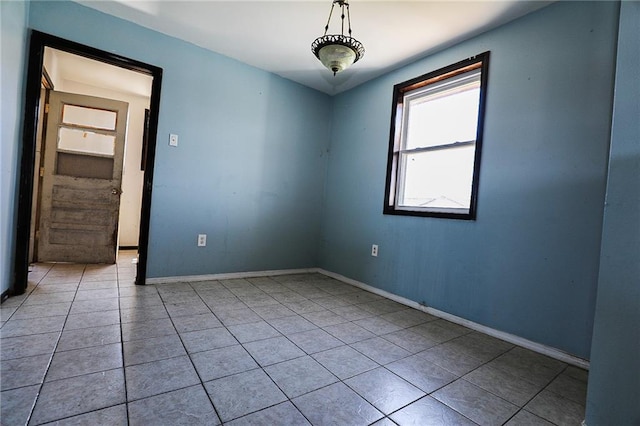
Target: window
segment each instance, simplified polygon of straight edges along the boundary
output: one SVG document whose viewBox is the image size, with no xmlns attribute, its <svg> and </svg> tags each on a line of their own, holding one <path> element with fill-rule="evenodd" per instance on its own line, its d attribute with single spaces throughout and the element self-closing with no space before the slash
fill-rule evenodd
<svg viewBox="0 0 640 426">
<path fill-rule="evenodd" d="M 486 93 L 489 51 L 461 62 L 394 86 L 384 214 L 393 214 L 442 217 L 475 220 L 482 136 L 484 104 Z"/>
</svg>

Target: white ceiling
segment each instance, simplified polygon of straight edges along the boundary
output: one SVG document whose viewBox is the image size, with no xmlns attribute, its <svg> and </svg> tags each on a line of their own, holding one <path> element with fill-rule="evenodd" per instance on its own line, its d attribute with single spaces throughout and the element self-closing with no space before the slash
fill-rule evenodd
<svg viewBox="0 0 640 426">
<path fill-rule="evenodd" d="M 222 54 L 329 94 L 334 94 L 347 90 L 405 64 L 548 5 L 553 1 L 505 0 L 434 1 L 350 0 L 353 36 L 363 43 L 366 51 L 364 57 L 350 68 L 334 77 L 311 53 L 310 46 L 315 38 L 322 35 L 331 5 L 331 0 L 248 1 L 136 0 L 74 0 L 81 4 Z M 340 14 L 334 11 L 330 33 L 338 32 Z"/>
</svg>

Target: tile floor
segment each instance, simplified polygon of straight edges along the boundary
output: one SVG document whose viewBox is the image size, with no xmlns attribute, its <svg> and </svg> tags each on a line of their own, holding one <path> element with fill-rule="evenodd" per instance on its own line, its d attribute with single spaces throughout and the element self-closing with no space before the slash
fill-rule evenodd
<svg viewBox="0 0 640 426">
<path fill-rule="evenodd" d="M 316 273 L 312 274 L 142 286 L 133 286 L 135 253 L 122 253 L 118 265 L 37 264 L 31 273 L 28 294 L 10 299 L 0 306 L 1 424 L 118 425 L 371 425 L 580 425 L 584 415 L 587 375 L 585 371 L 432 316 Z"/>
</svg>

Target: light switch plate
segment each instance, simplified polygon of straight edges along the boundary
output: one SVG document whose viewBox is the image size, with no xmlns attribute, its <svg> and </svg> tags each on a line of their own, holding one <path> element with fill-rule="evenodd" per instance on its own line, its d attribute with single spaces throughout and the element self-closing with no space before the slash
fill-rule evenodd
<svg viewBox="0 0 640 426">
<path fill-rule="evenodd" d="M 178 135 L 174 134 L 170 134 L 169 143 L 170 147 L 171 146 L 177 147 L 178 145 Z"/>
</svg>

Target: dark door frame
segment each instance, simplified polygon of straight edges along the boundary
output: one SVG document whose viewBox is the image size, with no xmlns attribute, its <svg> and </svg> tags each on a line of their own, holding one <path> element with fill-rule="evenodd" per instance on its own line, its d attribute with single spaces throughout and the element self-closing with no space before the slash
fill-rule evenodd
<svg viewBox="0 0 640 426">
<path fill-rule="evenodd" d="M 44 48 L 48 47 L 67 52 L 130 70 L 146 74 L 153 78 L 150 102 L 149 134 L 143 183 L 140 230 L 139 234 L 136 284 L 141 285 L 145 284 L 148 250 L 149 228 L 152 189 L 162 74 L 161 68 L 37 31 L 31 29 L 25 98 L 20 175 L 18 184 L 17 223 L 15 239 L 14 266 L 13 278 L 10 284 L 9 295 L 19 295 L 26 291 L 28 280 L 29 233 L 31 217 L 37 124 L 41 82 L 43 68 Z"/>
</svg>

